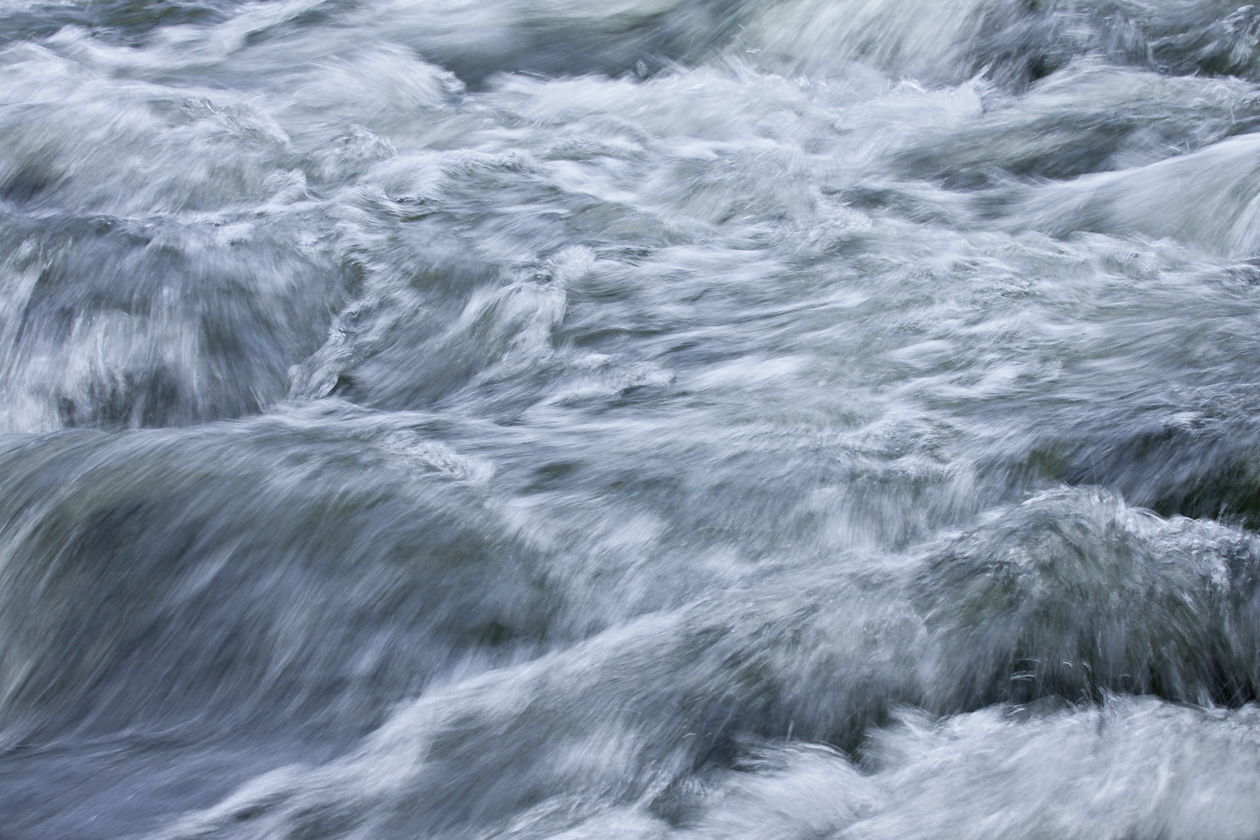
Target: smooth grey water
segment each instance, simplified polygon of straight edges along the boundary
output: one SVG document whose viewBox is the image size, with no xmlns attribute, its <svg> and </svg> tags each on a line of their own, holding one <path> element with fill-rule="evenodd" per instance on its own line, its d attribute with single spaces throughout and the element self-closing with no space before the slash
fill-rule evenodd
<svg viewBox="0 0 1260 840">
<path fill-rule="evenodd" d="M 0 0 L 0 837 L 523 840 L 874 840 L 878 838 L 1260 838 L 1260 128 L 1260 7 L 1205 0 L 281 0 Z"/>
</svg>

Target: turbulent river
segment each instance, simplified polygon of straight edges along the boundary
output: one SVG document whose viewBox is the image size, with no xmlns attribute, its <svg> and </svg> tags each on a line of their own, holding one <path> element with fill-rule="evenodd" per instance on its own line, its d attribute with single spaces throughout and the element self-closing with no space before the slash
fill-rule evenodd
<svg viewBox="0 0 1260 840">
<path fill-rule="evenodd" d="M 1260 837 L 1260 6 L 1202 0 L 0 0 L 0 836 L 6 840 L 410 840 L 856 840 L 950 838 L 1229 840 Z"/>
</svg>

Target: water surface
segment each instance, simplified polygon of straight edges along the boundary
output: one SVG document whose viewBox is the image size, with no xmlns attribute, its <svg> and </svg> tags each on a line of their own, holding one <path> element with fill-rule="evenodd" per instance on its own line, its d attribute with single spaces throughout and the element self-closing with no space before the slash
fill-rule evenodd
<svg viewBox="0 0 1260 840">
<path fill-rule="evenodd" d="M 0 0 L 0 834 L 5 840 L 154 839 L 717 840 L 1260 838 L 1260 69 L 1260 9 L 1212 0 L 289 0 Z"/>
</svg>

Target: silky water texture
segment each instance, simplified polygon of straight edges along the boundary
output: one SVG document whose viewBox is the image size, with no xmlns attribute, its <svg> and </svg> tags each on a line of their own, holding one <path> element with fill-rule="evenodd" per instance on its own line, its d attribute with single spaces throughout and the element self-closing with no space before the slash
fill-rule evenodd
<svg viewBox="0 0 1260 840">
<path fill-rule="evenodd" d="M 1209 0 L 0 0 L 0 836 L 7 840 L 913 840 L 1246 840 L 1260 837 L 1260 42 L 1260 7 Z"/>
</svg>

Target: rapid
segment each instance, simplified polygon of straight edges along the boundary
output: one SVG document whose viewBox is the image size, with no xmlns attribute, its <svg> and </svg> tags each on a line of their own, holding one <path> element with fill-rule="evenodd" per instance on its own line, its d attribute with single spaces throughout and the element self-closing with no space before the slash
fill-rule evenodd
<svg viewBox="0 0 1260 840">
<path fill-rule="evenodd" d="M 4 840 L 788 840 L 1260 838 L 1260 6 L 1197 0 L 0 0 L 0 837 Z"/>
</svg>

